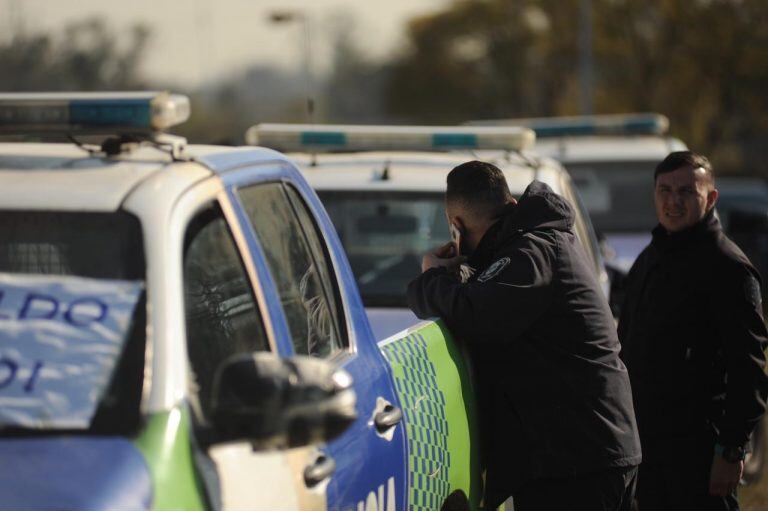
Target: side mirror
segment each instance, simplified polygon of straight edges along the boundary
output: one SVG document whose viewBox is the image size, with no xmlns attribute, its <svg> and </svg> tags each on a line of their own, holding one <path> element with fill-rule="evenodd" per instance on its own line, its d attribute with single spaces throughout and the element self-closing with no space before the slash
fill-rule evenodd
<svg viewBox="0 0 768 511">
<path fill-rule="evenodd" d="M 212 420 L 217 441 L 248 440 L 260 449 L 299 447 L 334 439 L 356 420 L 356 397 L 352 388 L 352 378 L 346 371 L 336 368 L 325 360 L 303 356 L 296 356 L 290 359 L 282 359 L 269 352 L 237 355 L 226 360 L 218 369 L 213 384 Z"/>
</svg>

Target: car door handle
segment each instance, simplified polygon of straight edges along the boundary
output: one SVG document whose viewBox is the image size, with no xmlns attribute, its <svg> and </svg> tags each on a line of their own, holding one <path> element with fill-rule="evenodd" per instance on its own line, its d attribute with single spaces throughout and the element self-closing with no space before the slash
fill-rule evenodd
<svg viewBox="0 0 768 511">
<path fill-rule="evenodd" d="M 334 473 L 336 466 L 335 461 L 331 457 L 324 455 L 320 455 L 313 463 L 305 468 L 304 473 L 304 478 L 305 484 L 309 487 L 315 486 L 324 480 L 328 478 Z"/>
<path fill-rule="evenodd" d="M 374 418 L 374 422 L 376 427 L 380 432 L 390 428 L 398 424 L 403 419 L 403 413 L 400 408 L 390 404 L 387 404 L 384 409 L 376 414 Z"/>
</svg>

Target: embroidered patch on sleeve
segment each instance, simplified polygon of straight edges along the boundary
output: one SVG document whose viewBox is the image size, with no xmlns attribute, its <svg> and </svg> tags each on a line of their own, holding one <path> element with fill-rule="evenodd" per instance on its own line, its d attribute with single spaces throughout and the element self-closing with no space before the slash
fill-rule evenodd
<svg viewBox="0 0 768 511">
<path fill-rule="evenodd" d="M 492 279 L 498 275 L 511 261 L 509 257 L 505 257 L 498 260 L 489 266 L 478 278 L 478 282 L 486 282 Z"/>
</svg>

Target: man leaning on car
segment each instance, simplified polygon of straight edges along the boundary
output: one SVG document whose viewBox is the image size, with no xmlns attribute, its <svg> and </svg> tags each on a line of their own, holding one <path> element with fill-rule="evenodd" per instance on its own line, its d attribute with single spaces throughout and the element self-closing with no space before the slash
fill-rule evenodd
<svg viewBox="0 0 768 511">
<path fill-rule="evenodd" d="M 637 466 L 641 459 L 627 372 L 619 357 L 619 347 L 614 322 L 593 268 L 573 230 L 574 213 L 567 201 L 538 180 L 530 184 L 518 202 L 511 196 L 503 172 L 489 163 L 474 161 L 457 166 L 447 177 L 446 213 L 457 240 L 424 257 L 422 274 L 408 285 L 408 304 L 420 318 L 440 316 L 471 352 L 477 378 L 486 475 L 485 509 L 494 509 L 512 494 L 516 511 L 550 510 L 629 511 L 632 500 Z M 456 271 L 466 255 L 475 275 Z"/>
<path fill-rule="evenodd" d="M 738 510 L 736 489 L 743 472 L 745 452 L 750 435 L 764 413 L 768 382 L 764 372 L 767 335 L 762 316 L 759 275 L 741 250 L 724 235 L 714 208 L 718 194 L 709 160 L 689 151 L 673 152 L 656 167 L 654 199 L 659 224 L 653 231 L 652 240 L 635 262 L 627 279 L 627 293 L 619 324 L 622 358 L 628 367 L 643 452 L 637 490 L 640 511 L 689 510 Z"/>
</svg>

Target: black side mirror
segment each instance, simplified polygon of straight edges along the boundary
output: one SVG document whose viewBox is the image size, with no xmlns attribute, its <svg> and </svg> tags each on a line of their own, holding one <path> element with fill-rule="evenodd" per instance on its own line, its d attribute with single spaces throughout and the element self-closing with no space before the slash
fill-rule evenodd
<svg viewBox="0 0 768 511">
<path fill-rule="evenodd" d="M 356 420 L 356 399 L 349 374 L 324 360 L 304 356 L 282 359 L 270 353 L 254 353 L 234 356 L 226 360 L 218 369 L 213 384 L 212 422 L 215 429 L 215 437 L 218 442 L 249 440 L 259 449 L 299 447 L 334 439 Z"/>
</svg>

